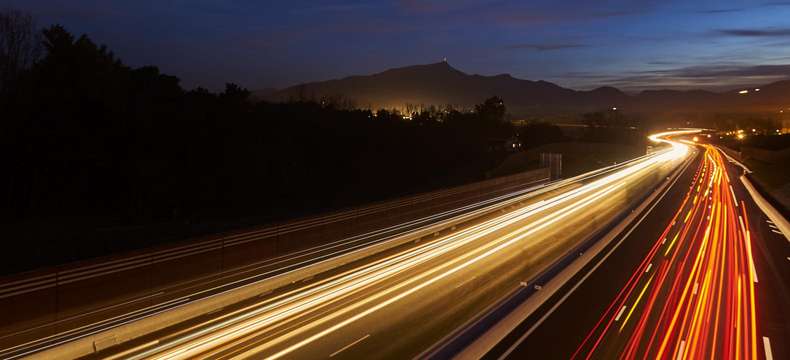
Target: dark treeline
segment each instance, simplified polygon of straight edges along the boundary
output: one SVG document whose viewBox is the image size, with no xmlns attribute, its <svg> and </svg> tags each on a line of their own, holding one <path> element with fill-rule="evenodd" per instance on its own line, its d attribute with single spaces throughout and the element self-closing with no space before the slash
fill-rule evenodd
<svg viewBox="0 0 790 360">
<path fill-rule="evenodd" d="M 490 151 L 489 140 L 509 137 L 514 131 L 504 120 L 505 108 L 500 99 L 493 98 L 476 107 L 475 112 L 439 111 L 416 113 L 410 122 L 397 113 L 383 110 L 377 112 L 341 109 L 330 102 L 297 102 L 278 104 L 250 101 L 248 91 L 230 83 L 219 95 L 200 88 L 188 92 L 180 88 L 178 78 L 160 73 L 156 67 L 128 68 L 105 47 L 98 46 L 85 36 L 75 38 L 60 26 L 54 26 L 43 31 L 44 56 L 23 72 L 3 96 L 3 152 L 11 169 L 4 185 L 12 219 L 43 217 L 67 213 L 71 215 L 112 215 L 137 222 L 288 213 L 305 209 L 330 208 L 477 178 L 497 159 Z"/>
<path fill-rule="evenodd" d="M 337 98 L 273 103 L 254 101 L 247 90 L 231 83 L 219 94 L 200 88 L 185 91 L 176 77 L 163 74 L 154 66 L 129 68 L 106 47 L 97 45 L 85 36 L 76 37 L 58 25 L 38 31 L 29 15 L 13 11 L 0 12 L 0 155 L 4 168 L 0 183 L 0 217 L 12 234 L 27 241 L 18 242 L 45 263 L 61 262 L 195 235 L 195 229 L 204 232 L 309 214 L 480 180 L 509 154 L 502 144 L 516 136 L 531 146 L 565 139 L 558 127 L 539 122 L 516 128 L 507 119 L 505 104 L 498 97 L 489 98 L 470 111 L 430 107 L 405 115 L 392 110 L 356 110 Z M 105 229 L 145 228 L 154 224 L 182 229 L 169 232 L 169 239 L 155 239 L 163 231 L 155 230 L 138 240 L 95 230 Z M 26 266 L 34 266 L 28 259 L 14 259 Z M 214 228 L 205 224 L 223 224 Z"/>
<path fill-rule="evenodd" d="M 634 115 L 629 116 L 616 109 L 610 109 L 610 110 L 587 113 L 582 115 L 582 122 L 586 127 L 583 134 L 583 141 L 595 142 L 618 143 L 632 145 L 640 145 L 645 143 L 645 138 L 647 134 L 639 126 L 639 120 Z"/>
<path fill-rule="evenodd" d="M 490 98 L 470 112 L 428 110 L 410 115 L 411 121 L 396 112 L 344 109 L 331 102 L 295 102 L 279 104 L 251 101 L 247 90 L 229 83 L 221 93 L 213 93 L 201 88 L 187 91 L 180 87 L 178 78 L 160 73 L 156 67 L 128 68 L 111 51 L 83 36 L 76 38 L 58 25 L 41 31 L 42 55 L 26 66 L 14 68 L 2 82 L 0 144 L 4 169 L 0 187 L 4 222 L 43 224 L 58 218 L 80 218 L 93 227 L 175 222 L 192 224 L 254 216 L 264 219 L 293 216 L 478 180 L 507 154 L 491 147 L 492 139 L 506 139 L 515 133 L 511 125 L 505 120 L 505 106 L 499 98 Z"/>
</svg>

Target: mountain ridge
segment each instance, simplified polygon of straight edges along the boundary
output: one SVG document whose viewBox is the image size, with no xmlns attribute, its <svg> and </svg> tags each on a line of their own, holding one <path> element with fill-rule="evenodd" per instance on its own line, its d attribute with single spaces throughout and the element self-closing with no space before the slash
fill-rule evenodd
<svg viewBox="0 0 790 360">
<path fill-rule="evenodd" d="M 279 102 L 301 99 L 343 98 L 362 108 L 405 108 L 409 106 L 448 105 L 467 109 L 493 95 L 502 97 L 511 113 L 520 116 L 588 112 L 616 107 L 636 112 L 689 112 L 746 111 L 774 111 L 788 106 L 784 104 L 790 93 L 790 80 L 782 80 L 759 87 L 760 91 L 750 90 L 749 94 L 742 94 L 737 91 L 716 92 L 705 90 L 645 90 L 635 94 L 628 94 L 615 87 L 603 86 L 590 90 L 573 90 L 548 81 L 520 79 L 506 73 L 491 76 L 466 73 L 442 62 L 393 68 L 368 75 L 354 75 L 332 80 L 304 83 L 264 94 L 255 91 L 256 97 L 269 101 Z"/>
</svg>

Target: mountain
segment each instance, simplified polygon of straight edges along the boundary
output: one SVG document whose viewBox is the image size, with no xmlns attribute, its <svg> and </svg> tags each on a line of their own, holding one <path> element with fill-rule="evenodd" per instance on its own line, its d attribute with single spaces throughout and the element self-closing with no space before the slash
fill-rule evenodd
<svg viewBox="0 0 790 360">
<path fill-rule="evenodd" d="M 358 107 L 375 109 L 384 108 L 396 108 L 405 109 L 409 105 L 450 105 L 460 108 L 468 108 L 494 95 L 502 97 L 512 114 L 519 116 L 585 112 L 617 107 L 636 112 L 710 112 L 733 111 L 770 111 L 789 106 L 790 81 L 783 81 L 763 86 L 759 91 L 752 90 L 747 94 L 741 94 L 736 91 L 720 93 L 701 90 L 682 91 L 670 90 L 660 90 L 644 91 L 635 95 L 629 95 L 613 87 L 601 87 L 588 91 L 579 91 L 565 88 L 549 82 L 518 79 L 506 74 L 492 76 L 470 75 L 454 68 L 447 61 L 432 64 L 418 65 L 392 69 L 366 76 L 352 76 L 341 79 L 302 84 L 277 91 L 265 93 L 255 92 L 257 97 L 270 101 L 331 98 L 350 100 Z"/>
</svg>

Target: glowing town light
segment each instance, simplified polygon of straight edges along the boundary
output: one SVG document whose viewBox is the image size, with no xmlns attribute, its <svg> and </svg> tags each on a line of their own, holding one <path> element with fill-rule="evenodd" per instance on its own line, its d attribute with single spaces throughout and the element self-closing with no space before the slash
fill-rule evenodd
<svg viewBox="0 0 790 360">
<path fill-rule="evenodd" d="M 749 91 L 747 90 L 742 90 L 738 92 L 740 93 L 739 94 L 743 95 L 748 94 Z"/>
</svg>

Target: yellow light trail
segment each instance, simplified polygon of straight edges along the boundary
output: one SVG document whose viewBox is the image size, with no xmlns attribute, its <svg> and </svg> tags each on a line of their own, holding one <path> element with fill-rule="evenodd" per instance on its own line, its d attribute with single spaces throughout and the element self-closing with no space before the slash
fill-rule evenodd
<svg viewBox="0 0 790 360">
<path fill-rule="evenodd" d="M 495 255 L 506 259 L 519 249 L 546 246 L 550 237 L 534 236 L 540 232 L 552 231 L 553 227 L 571 221 L 585 222 L 572 216 L 600 204 L 639 179 L 667 164 L 679 164 L 679 160 L 685 159 L 689 151 L 686 145 L 655 138 L 670 145 L 670 149 L 652 154 L 588 183 L 528 206 L 495 217 L 451 234 L 343 272 L 312 284 L 308 284 L 277 296 L 193 326 L 161 343 L 127 357 L 134 359 L 151 357 L 173 359 L 197 357 L 239 349 L 232 356 L 257 356 L 263 354 L 270 358 L 278 358 L 302 349 L 320 339 L 372 314 L 418 293 L 423 292 L 429 287 L 484 261 L 496 262 Z M 238 345 L 261 338 L 243 347 Z"/>
</svg>

